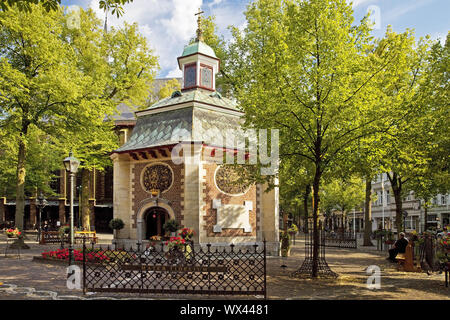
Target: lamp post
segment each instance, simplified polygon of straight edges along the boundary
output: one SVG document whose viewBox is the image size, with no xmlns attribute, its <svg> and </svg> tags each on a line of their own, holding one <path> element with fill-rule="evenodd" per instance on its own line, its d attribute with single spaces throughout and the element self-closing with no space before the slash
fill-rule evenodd
<svg viewBox="0 0 450 320">
<path fill-rule="evenodd" d="M 42 226 L 42 212 L 43 208 L 47 206 L 47 201 L 44 197 L 42 192 L 41 190 L 40 194 L 37 199 L 38 200 L 36 206 L 38 207 L 39 211 L 39 215 L 38 234 L 38 242 L 40 242 Z"/>
<path fill-rule="evenodd" d="M 74 187 L 74 178 L 77 171 L 80 163 L 78 159 L 74 157 L 72 151 L 71 151 L 68 157 L 63 160 L 64 165 L 66 170 L 70 175 L 70 181 L 71 185 L 70 192 L 70 234 L 69 257 L 69 265 L 72 265 L 73 261 L 73 256 L 74 234 L 74 214 L 73 209 Z"/>
</svg>

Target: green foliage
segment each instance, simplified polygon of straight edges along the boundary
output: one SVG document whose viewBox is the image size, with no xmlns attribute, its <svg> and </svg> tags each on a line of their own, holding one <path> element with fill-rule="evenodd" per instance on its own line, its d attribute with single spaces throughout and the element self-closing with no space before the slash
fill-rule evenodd
<svg viewBox="0 0 450 320">
<path fill-rule="evenodd" d="M 181 90 L 181 86 L 180 82 L 177 79 L 173 78 L 175 79 L 168 80 L 165 84 L 160 90 L 158 94 L 158 96 L 160 100 L 163 99 L 172 95 L 172 93 L 178 90 Z"/>
<path fill-rule="evenodd" d="M 173 219 L 171 219 L 164 223 L 163 228 L 166 232 L 176 232 L 180 227 L 177 221 Z"/>
<path fill-rule="evenodd" d="M 11 156 L 15 154 L 15 159 L 10 158 L 9 163 L 15 163 L 17 168 L 17 204 L 23 203 L 23 190 L 25 182 L 31 175 L 26 176 L 27 166 L 35 169 L 46 164 L 42 160 L 45 151 L 50 152 L 49 161 L 54 156 L 61 159 L 72 149 L 74 153 L 82 162 L 82 168 L 90 169 L 95 168 L 100 169 L 110 164 L 107 154 L 117 146 L 118 140 L 113 131 L 113 116 L 119 103 L 139 104 L 145 102 L 148 84 L 152 82 L 157 68 L 157 60 L 148 46 L 144 37 L 140 35 L 136 24 L 126 24 L 120 29 L 112 28 L 108 34 L 104 34 L 100 23 L 92 10 L 80 11 L 80 28 L 72 28 L 62 10 L 48 12 L 40 5 L 31 5 L 31 12 L 23 12 L 14 7 L 7 11 L 0 12 L 0 74 L 1 134 L 8 135 L 9 143 L 17 143 L 16 151 L 9 152 Z M 18 204 L 16 214 L 24 213 Z M 48 166 L 48 170 L 52 170 L 53 160 Z M 38 145 L 41 149 L 40 153 L 36 153 Z M 34 161 L 30 166 L 27 161 Z"/>
<path fill-rule="evenodd" d="M 295 224 L 292 224 L 288 230 L 288 233 L 297 233 L 299 229 L 298 228 Z"/>
<path fill-rule="evenodd" d="M 123 229 L 125 225 L 123 221 L 121 219 L 115 218 L 117 219 L 112 219 L 109 223 L 109 227 L 114 230 L 119 230 Z"/>
<path fill-rule="evenodd" d="M 345 215 L 349 210 L 362 205 L 364 201 L 365 194 L 364 183 L 361 178 L 356 177 L 352 177 L 347 179 L 333 179 L 328 183 L 324 185 L 321 194 L 321 200 L 322 198 L 321 206 L 324 212 L 330 213 L 334 210 L 339 211 Z"/>
<path fill-rule="evenodd" d="M 32 11 L 33 4 L 40 4 L 48 12 L 52 10 L 56 11 L 60 8 L 61 0 L 0 0 L 0 9 L 4 11 L 9 10 L 10 8 L 15 6 L 19 11 L 28 12 L 28 13 Z M 118 17 L 122 16 L 124 11 L 122 5 L 129 3 L 134 1 L 132 0 L 100 0 L 99 5 L 100 9 L 107 10 L 105 8 L 112 9 L 112 14 L 116 14 Z"/>
</svg>

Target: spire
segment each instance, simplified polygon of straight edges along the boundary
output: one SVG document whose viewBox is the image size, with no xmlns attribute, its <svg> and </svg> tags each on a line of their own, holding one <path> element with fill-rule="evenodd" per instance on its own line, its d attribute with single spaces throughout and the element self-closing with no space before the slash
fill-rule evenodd
<svg viewBox="0 0 450 320">
<path fill-rule="evenodd" d="M 200 9 L 202 8 L 199 8 L 199 12 L 195 14 L 197 16 L 198 14 L 197 24 L 198 22 L 197 36 L 196 41 L 203 41 L 203 33 L 201 25 L 202 18 L 201 14 L 202 14 L 205 12 Z"/>
</svg>

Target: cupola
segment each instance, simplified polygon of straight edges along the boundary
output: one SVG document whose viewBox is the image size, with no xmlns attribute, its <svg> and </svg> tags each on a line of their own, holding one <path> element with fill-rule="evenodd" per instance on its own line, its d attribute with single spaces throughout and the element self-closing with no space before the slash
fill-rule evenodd
<svg viewBox="0 0 450 320">
<path fill-rule="evenodd" d="M 205 43 L 203 42 L 203 38 L 201 26 L 201 15 L 203 12 L 199 9 L 197 22 L 198 22 L 197 36 L 195 42 L 185 47 L 182 54 L 178 59 L 179 67 L 183 74 L 182 91 L 185 91 L 199 88 L 210 91 L 215 91 L 215 76 L 219 71 L 220 61 L 215 54 L 213 49 Z"/>
</svg>

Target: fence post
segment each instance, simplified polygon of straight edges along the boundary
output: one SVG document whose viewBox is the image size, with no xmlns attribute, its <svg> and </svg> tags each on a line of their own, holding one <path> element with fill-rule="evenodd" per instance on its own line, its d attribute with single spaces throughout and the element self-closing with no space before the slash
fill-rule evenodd
<svg viewBox="0 0 450 320">
<path fill-rule="evenodd" d="M 266 239 L 264 239 L 263 242 L 263 248 L 264 266 L 264 300 L 268 299 L 267 298 L 266 275 Z"/>
<path fill-rule="evenodd" d="M 83 295 L 86 295 L 86 260 L 85 256 L 86 246 L 86 240 L 87 239 L 83 238 Z"/>
</svg>

